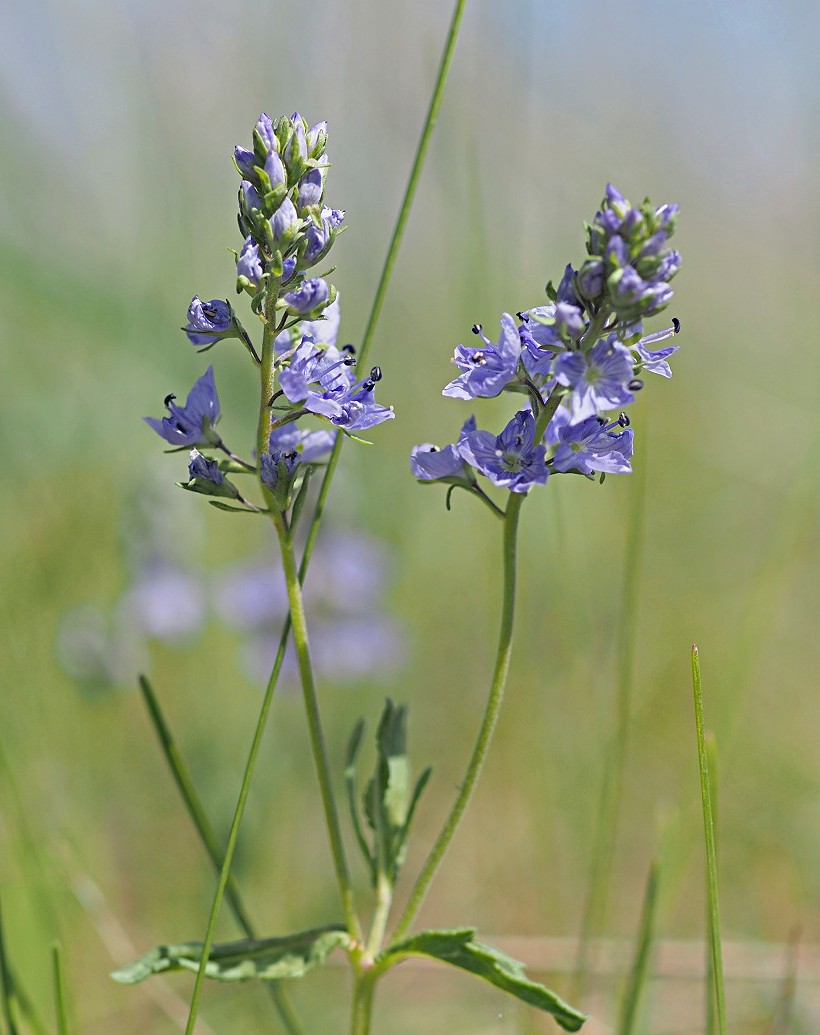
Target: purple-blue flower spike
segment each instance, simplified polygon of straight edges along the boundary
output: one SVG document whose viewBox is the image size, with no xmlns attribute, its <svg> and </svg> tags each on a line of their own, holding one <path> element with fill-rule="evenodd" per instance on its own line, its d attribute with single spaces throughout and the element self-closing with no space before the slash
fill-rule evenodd
<svg viewBox="0 0 820 1035">
<path fill-rule="evenodd" d="M 190 391 L 183 408 L 175 404 L 175 395 L 166 396 L 165 404 L 169 411 L 169 416 L 159 419 L 148 417 L 143 418 L 161 437 L 175 447 L 187 447 L 198 446 L 211 447 L 220 445 L 221 441 L 214 427 L 220 416 L 219 402 L 214 381 L 213 367 L 209 367 L 205 373 L 198 379 Z"/>
</svg>

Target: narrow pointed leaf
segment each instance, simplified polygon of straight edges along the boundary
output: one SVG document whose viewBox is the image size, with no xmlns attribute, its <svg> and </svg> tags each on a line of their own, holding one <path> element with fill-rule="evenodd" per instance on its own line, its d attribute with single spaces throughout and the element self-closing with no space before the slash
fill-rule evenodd
<svg viewBox="0 0 820 1035">
<path fill-rule="evenodd" d="M 345 782 L 349 811 L 357 843 L 368 867 L 374 885 L 376 880 L 375 862 L 363 830 L 359 814 L 357 798 L 358 798 L 357 765 L 358 757 L 362 744 L 365 727 L 364 719 L 359 719 L 351 734 L 347 747 L 345 771 Z"/>
<path fill-rule="evenodd" d="M 281 937 L 258 939 L 245 939 L 213 946 L 205 969 L 205 976 L 219 981 L 232 982 L 254 979 L 273 980 L 302 977 L 323 963 L 336 947 L 347 948 L 350 942 L 349 935 L 342 925 L 328 925 Z M 191 942 L 183 944 L 159 946 L 144 956 L 111 975 L 114 980 L 124 984 L 135 984 L 155 974 L 181 970 L 198 971 L 200 963 L 202 942 Z"/>
<path fill-rule="evenodd" d="M 474 928 L 448 930 L 434 930 L 421 932 L 389 948 L 377 961 L 377 966 L 384 969 L 408 956 L 423 956 L 439 960 L 474 974 L 503 991 L 553 1016 L 559 1025 L 567 1031 L 578 1032 L 587 1017 L 563 1001 L 558 995 L 542 985 L 527 978 L 523 964 L 492 947 L 474 940 Z"/>
</svg>

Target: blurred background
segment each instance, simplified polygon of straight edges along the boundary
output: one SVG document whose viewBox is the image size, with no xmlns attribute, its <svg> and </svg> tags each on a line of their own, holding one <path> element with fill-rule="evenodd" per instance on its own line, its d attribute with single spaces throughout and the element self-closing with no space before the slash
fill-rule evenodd
<svg viewBox="0 0 820 1035">
<path fill-rule="evenodd" d="M 755 977 L 729 967 L 732 1032 L 769 1032 L 789 942 L 808 955 L 820 936 L 820 856 L 818 439 L 819 332 L 809 309 L 820 274 L 818 7 L 802 0 L 672 4 L 471 0 L 440 119 L 372 352 L 398 419 L 373 431 L 374 447 L 348 446 L 331 495 L 323 567 L 307 596 L 326 637 L 321 695 L 337 773 L 354 720 L 367 715 L 371 734 L 385 695 L 409 703 L 412 758 L 435 767 L 408 860 L 405 892 L 450 804 L 480 718 L 497 634 L 499 531 L 472 500 L 413 483 L 406 462 L 413 443 L 452 441 L 470 408 L 441 396 L 453 350 L 477 320 L 494 336 L 499 315 L 542 303 L 544 283 L 583 258 L 583 230 L 610 180 L 632 200 L 679 201 L 682 267 L 670 313 L 683 322 L 672 382 L 653 379 L 632 410 L 638 474 L 597 483 L 558 478 L 524 508 L 518 635 L 506 708 L 480 790 L 420 918 L 425 925 L 475 924 L 484 938 L 531 937 L 529 962 L 579 932 L 600 784 L 615 720 L 629 521 L 642 520 L 640 556 L 629 563 L 638 597 L 629 753 L 605 934 L 617 940 L 635 935 L 648 866 L 663 836 L 668 842 L 657 933 L 677 946 L 704 936 L 703 853 L 688 653 L 699 644 L 708 722 L 717 737 L 724 936 L 760 950 L 769 962 Z M 238 248 L 232 146 L 247 145 L 260 111 L 330 120 L 328 204 L 346 209 L 348 229 L 333 251 L 342 303 L 342 341 L 359 341 L 418 138 L 450 15 L 449 4 L 335 0 L 219 4 L 177 0 L 35 0 L 0 12 L 0 301 L 5 342 L 0 358 L 6 501 L 0 516 L 3 695 L 0 699 L 0 882 L 7 951 L 41 1015 L 51 1020 L 49 943 L 63 942 L 77 1032 L 178 1032 L 189 979 L 123 989 L 107 972 L 158 943 L 201 938 L 215 880 L 174 790 L 136 688 L 136 673 L 149 672 L 217 830 L 226 833 L 261 697 L 260 667 L 278 616 L 274 601 L 243 619 L 241 582 L 277 556 L 265 522 L 226 517 L 173 487 L 185 470 L 142 422 L 171 390 L 182 396 L 212 360 L 223 406 L 222 436 L 240 454 L 250 449 L 257 390 L 243 349 L 228 343 L 199 358 L 180 331 L 190 297 L 233 297 L 232 248 Z M 339 914 L 299 696 L 287 677 L 277 697 L 252 791 L 235 869 L 260 929 L 272 934 L 331 921 Z M 401 969 L 384 983 L 377 1031 L 548 1032 L 555 1026 L 460 974 Z M 702 1030 L 699 983 L 685 984 L 674 968 L 651 986 L 643 1028 L 652 1034 Z M 263 989 L 206 989 L 202 1019 L 225 1035 L 271 1026 Z M 344 1029 L 346 973 L 332 966 L 293 990 L 315 1032 Z M 818 1031 L 816 971 L 799 970 L 792 1031 Z M 626 950 L 594 985 L 595 1031 L 608 1031 Z M 480 424 L 502 427 L 511 407 L 501 399 L 481 404 Z M 237 935 L 224 908 L 219 937 Z M 566 993 L 567 973 L 545 975 Z"/>
</svg>

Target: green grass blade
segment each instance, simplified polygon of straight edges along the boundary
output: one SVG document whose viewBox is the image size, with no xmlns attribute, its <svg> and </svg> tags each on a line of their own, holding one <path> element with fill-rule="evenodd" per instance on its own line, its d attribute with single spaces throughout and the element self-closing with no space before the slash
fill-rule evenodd
<svg viewBox="0 0 820 1035">
<path fill-rule="evenodd" d="M 638 1014 L 641 997 L 649 976 L 649 965 L 654 934 L 660 875 L 660 862 L 655 858 L 650 868 L 645 891 L 639 931 L 631 973 L 622 999 L 619 1024 L 617 1030 L 620 1035 L 632 1035 Z"/>
<path fill-rule="evenodd" d="M 6 951 L 2 915 L 0 910 L 0 1004 L 9 1035 L 19 1035 L 14 1018 L 12 1004 L 12 999 L 14 995 L 14 985 Z"/>
<path fill-rule="evenodd" d="M 68 1016 L 66 1000 L 64 975 L 62 959 L 62 950 L 59 942 L 55 942 L 52 947 L 52 957 L 55 1001 L 55 1005 L 58 1035 L 68 1035 Z"/>
<path fill-rule="evenodd" d="M 182 757 L 149 680 L 142 674 L 139 678 L 139 685 L 156 735 L 175 782 L 198 835 L 217 873 L 221 873 L 224 862 L 224 857 L 213 829 Z M 228 870 L 225 897 L 236 920 L 248 938 L 257 939 L 257 933 L 244 906 L 233 875 Z M 285 1030 L 290 1035 L 302 1035 L 303 1030 L 294 1013 L 285 989 L 276 984 L 270 984 L 269 991 Z"/>
<path fill-rule="evenodd" d="M 692 658 L 693 691 L 696 723 L 696 729 L 707 867 L 708 913 L 708 927 L 711 961 L 712 981 L 707 991 L 707 997 L 714 997 L 717 1013 L 717 1030 L 720 1035 L 726 1035 L 726 1015 L 721 943 L 714 813 L 714 804 L 704 726 L 701 678 L 697 645 L 692 646 Z"/>
</svg>

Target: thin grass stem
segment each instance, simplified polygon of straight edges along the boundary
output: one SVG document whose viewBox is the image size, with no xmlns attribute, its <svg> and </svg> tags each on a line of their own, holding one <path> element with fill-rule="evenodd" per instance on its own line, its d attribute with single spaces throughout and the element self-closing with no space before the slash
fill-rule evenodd
<svg viewBox="0 0 820 1035">
<path fill-rule="evenodd" d="M 650 867 L 644 897 L 638 938 L 629 979 L 622 999 L 619 1024 L 617 1029 L 618 1035 L 632 1035 L 635 1029 L 641 998 L 649 977 L 649 965 L 655 930 L 655 921 L 660 875 L 660 863 L 656 858 Z"/>
<path fill-rule="evenodd" d="M 62 954 L 62 950 L 59 942 L 54 942 L 52 948 L 52 957 L 56 1021 L 58 1035 L 68 1035 L 68 1016 Z"/>
<path fill-rule="evenodd" d="M 717 1013 L 717 1030 L 720 1035 L 726 1034 L 726 1016 L 718 889 L 714 805 L 705 737 L 701 679 L 697 645 L 692 646 L 692 670 L 697 742 L 707 868 L 708 912 L 709 941 L 711 950 L 713 985 L 707 989 L 707 996 L 714 996 Z"/>
<path fill-rule="evenodd" d="M 2 911 L 0 908 L 0 1004 L 9 1035 L 18 1035 L 18 1029 L 15 1022 L 12 1001 L 15 993 L 10 964 L 6 950 Z"/>
<path fill-rule="evenodd" d="M 221 872 L 225 860 L 210 822 L 149 680 L 141 674 L 139 684 L 154 731 L 190 818 L 203 846 L 217 873 Z M 285 989 L 278 983 L 266 983 L 284 1028 L 288 1035 L 303 1035 L 303 1030 L 294 1013 Z M 256 939 L 257 933 L 247 913 L 234 878 L 229 869 L 225 890 L 225 898 L 237 922 L 248 938 Z"/>
</svg>

